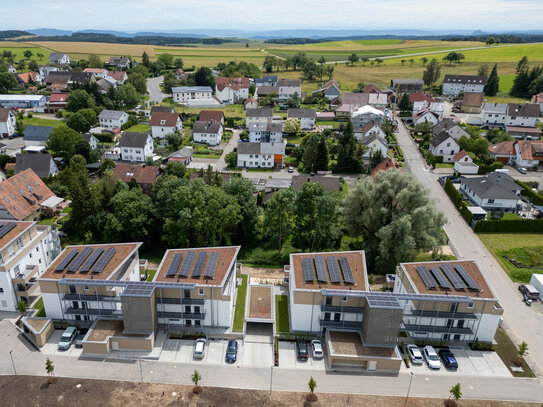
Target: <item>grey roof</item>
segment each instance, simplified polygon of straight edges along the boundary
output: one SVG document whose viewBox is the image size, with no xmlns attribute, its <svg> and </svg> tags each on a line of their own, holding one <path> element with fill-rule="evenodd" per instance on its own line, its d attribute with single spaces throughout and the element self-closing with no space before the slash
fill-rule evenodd
<svg viewBox="0 0 543 407">
<path fill-rule="evenodd" d="M 124 132 L 120 140 L 119 146 L 121 147 L 144 148 L 147 142 L 148 136 L 149 138 L 149 133 L 128 132 Z"/>
<path fill-rule="evenodd" d="M 263 154 L 285 154 L 285 151 L 286 143 L 282 142 L 261 142 L 263 143 L 258 143 L 256 144 L 260 144 L 260 153 Z"/>
<path fill-rule="evenodd" d="M 452 137 L 447 131 L 442 131 L 442 132 L 434 136 L 430 141 L 430 145 L 434 146 L 435 147 L 439 146 L 440 144 L 449 138 L 453 138 Z"/>
<path fill-rule="evenodd" d="M 469 84 L 486 85 L 487 80 L 487 76 L 465 75 L 451 75 L 449 74 L 444 77 L 443 83 L 454 83 Z"/>
<path fill-rule="evenodd" d="M 214 121 L 196 121 L 193 125 L 192 133 L 197 133 L 218 134 L 222 126 L 220 122 Z"/>
<path fill-rule="evenodd" d="M 505 115 L 507 111 L 507 104 L 495 103 L 484 103 L 482 109 L 483 113 L 503 114 Z"/>
<path fill-rule="evenodd" d="M 533 104 L 527 103 L 523 104 L 509 103 L 507 106 L 507 111 L 509 116 L 533 117 L 540 117 L 541 114 L 540 109 L 538 104 Z"/>
<path fill-rule="evenodd" d="M 249 127 L 249 131 L 271 132 L 282 132 L 282 123 L 277 121 L 269 121 L 267 122 L 256 122 L 250 123 Z"/>
<path fill-rule="evenodd" d="M 192 87 L 172 87 L 172 93 L 195 92 L 213 92 L 213 90 L 208 86 L 194 86 Z"/>
<path fill-rule="evenodd" d="M 316 117 L 316 113 L 314 109 L 288 109 L 287 116 L 289 118 L 312 118 Z"/>
<path fill-rule="evenodd" d="M 105 119 L 118 120 L 126 113 L 122 111 L 110 110 L 103 110 L 98 117 L 100 118 L 98 119 Z"/>
<path fill-rule="evenodd" d="M 163 106 L 152 106 L 150 112 L 151 110 L 151 114 L 156 112 L 175 113 L 175 109 L 173 107 Z"/>
<path fill-rule="evenodd" d="M 47 142 L 49 135 L 54 128 L 49 126 L 27 125 L 24 131 L 24 135 L 23 140 L 28 141 L 42 141 Z"/>
<path fill-rule="evenodd" d="M 434 134 L 438 134 L 442 132 L 442 131 L 446 131 L 456 126 L 457 126 L 457 124 L 453 119 L 447 118 L 442 120 L 432 127 L 432 133 Z"/>
<path fill-rule="evenodd" d="M 308 182 L 321 184 L 326 192 L 335 191 L 340 191 L 340 180 L 338 177 L 314 176 L 298 175 L 292 176 L 292 187 L 296 190 L 300 190 L 303 184 Z"/>
<path fill-rule="evenodd" d="M 273 117 L 273 108 L 250 108 L 246 110 L 246 117 Z"/>
<path fill-rule="evenodd" d="M 50 154 L 46 153 L 44 154 L 16 154 L 16 160 L 15 173 L 18 173 L 30 168 L 41 178 L 49 177 L 50 173 L 52 158 Z"/>
<path fill-rule="evenodd" d="M 109 62 L 110 65 L 119 64 L 128 64 L 130 60 L 129 59 L 128 57 L 123 56 L 121 57 L 110 57 Z"/>
<path fill-rule="evenodd" d="M 410 85 L 410 84 L 417 85 L 423 85 L 424 83 L 422 79 L 392 79 L 391 83 L 394 88 L 397 85 L 403 85 L 401 84 Z"/>
<path fill-rule="evenodd" d="M 103 90 L 105 91 L 110 90 L 108 89 L 114 85 L 109 81 L 103 78 L 102 78 L 97 81 L 97 85 Z"/>
<path fill-rule="evenodd" d="M 259 154 L 260 152 L 260 144 L 262 143 L 252 142 L 243 142 L 239 141 L 237 146 L 237 150 L 238 154 Z"/>
<path fill-rule="evenodd" d="M 90 143 L 91 139 L 94 138 L 97 140 L 98 140 L 95 136 L 90 133 L 84 133 L 83 135 L 82 133 L 82 138 L 86 141 Z"/>
<path fill-rule="evenodd" d="M 387 140 L 379 135 L 380 134 L 373 133 L 371 134 L 366 136 L 366 135 L 363 136 L 361 140 L 361 143 L 365 145 L 367 145 L 374 141 L 374 140 L 378 140 L 386 146 L 388 146 Z"/>
<path fill-rule="evenodd" d="M 192 157 L 193 155 L 193 149 L 184 147 L 172 153 L 168 156 L 168 159 L 171 158 Z"/>
<path fill-rule="evenodd" d="M 514 199 L 516 200 L 521 199 L 512 191 L 516 191 L 520 190 L 520 186 L 515 183 L 514 179 L 506 174 L 492 173 L 485 177 L 469 178 L 464 178 L 462 181 L 463 184 L 473 191 L 474 194 L 482 198 L 499 199 Z"/>
<path fill-rule="evenodd" d="M 64 53 L 51 53 L 49 56 L 49 60 L 52 61 L 56 61 L 60 59 L 65 55 L 67 55 Z"/>
</svg>

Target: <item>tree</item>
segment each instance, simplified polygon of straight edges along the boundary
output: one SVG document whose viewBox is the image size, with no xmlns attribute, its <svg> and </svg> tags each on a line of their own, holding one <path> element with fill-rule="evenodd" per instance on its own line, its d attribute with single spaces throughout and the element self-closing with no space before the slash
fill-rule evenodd
<svg viewBox="0 0 543 407">
<path fill-rule="evenodd" d="M 483 76 L 488 77 L 489 67 L 487 64 L 483 64 L 479 66 L 478 69 L 477 75 L 479 76 Z"/>
<path fill-rule="evenodd" d="M 425 85 L 432 89 L 434 84 L 436 83 L 440 76 L 441 72 L 439 63 L 437 59 L 433 58 L 427 66 L 426 70 L 423 73 L 423 80 Z"/>
<path fill-rule="evenodd" d="M 150 63 L 150 60 L 148 55 L 147 52 L 144 51 L 142 55 L 142 65 L 146 67 L 149 67 Z"/>
<path fill-rule="evenodd" d="M 362 56 L 361 59 L 363 66 L 365 66 L 365 63 L 369 61 L 371 59 L 367 56 Z"/>
<path fill-rule="evenodd" d="M 95 98 L 86 91 L 82 89 L 71 90 L 67 100 L 66 110 L 72 112 L 76 112 L 81 109 L 90 108 L 95 108 Z"/>
<path fill-rule="evenodd" d="M 132 73 L 128 75 L 128 83 L 132 85 L 136 90 L 138 92 L 142 94 L 145 94 L 147 90 L 147 84 L 146 79 L 142 74 L 138 73 Z"/>
<path fill-rule="evenodd" d="M 404 93 L 398 104 L 398 107 L 401 111 L 403 113 L 411 112 L 413 108 L 413 104 L 411 101 L 408 93 Z"/>
<path fill-rule="evenodd" d="M 352 64 L 350 65 L 354 65 L 354 63 L 359 61 L 359 59 L 358 55 L 355 54 L 357 53 L 353 53 L 348 57 L 348 61 Z"/>
<path fill-rule="evenodd" d="M 54 371 L 55 368 L 53 363 L 48 357 L 46 360 L 45 369 L 46 367 L 46 372 L 50 377 L 50 379 L 54 379 L 55 378 Z"/>
<path fill-rule="evenodd" d="M 284 242 L 289 235 L 293 226 L 295 191 L 291 188 L 280 190 L 273 194 L 271 198 L 267 201 L 263 219 L 262 229 L 267 238 L 277 241 L 279 251 L 280 251 Z"/>
<path fill-rule="evenodd" d="M 327 171 L 329 168 L 329 151 L 327 141 L 324 136 L 320 136 L 319 140 L 318 147 L 316 162 L 316 169 L 319 171 Z"/>
<path fill-rule="evenodd" d="M 33 54 L 32 51 L 29 50 L 25 50 L 23 54 L 26 59 L 30 59 L 31 58 Z"/>
<path fill-rule="evenodd" d="M 164 170 L 166 174 L 175 176 L 179 178 L 183 178 L 187 172 L 186 166 L 182 163 L 177 161 L 168 161 L 168 162 Z"/>
<path fill-rule="evenodd" d="M 490 96 L 494 96 L 498 93 L 499 89 L 499 78 L 497 68 L 497 64 L 495 64 L 491 72 L 484 90 L 485 95 Z"/>
<path fill-rule="evenodd" d="M 172 91 L 172 87 L 178 86 L 178 82 L 176 77 L 173 72 L 168 72 L 164 77 L 164 82 L 163 80 L 164 86 L 164 92 L 167 93 L 171 93 Z"/>
<path fill-rule="evenodd" d="M 330 80 L 333 76 L 334 70 L 335 69 L 334 65 L 328 64 L 330 65 L 326 65 L 325 70 L 326 75 Z"/>
<path fill-rule="evenodd" d="M 171 151 L 177 151 L 181 145 L 182 144 L 182 140 L 181 136 L 177 133 L 168 133 L 165 138 L 168 144 L 171 148 Z"/>
<path fill-rule="evenodd" d="M 174 59 L 173 63 L 174 67 L 178 69 L 182 69 L 184 65 L 182 58 L 178 57 Z"/>
<path fill-rule="evenodd" d="M 450 390 L 450 394 L 455 400 L 459 400 L 460 399 L 462 395 L 461 391 L 461 387 L 460 383 L 455 384 L 457 385 L 452 386 L 452 387 Z"/>
<path fill-rule="evenodd" d="M 301 130 L 301 124 L 299 119 L 295 118 L 287 118 L 285 122 L 283 128 L 283 132 L 287 133 L 288 134 L 293 135 L 300 132 Z"/>
<path fill-rule="evenodd" d="M 8 72 L 0 72 L 0 90 L 1 92 L 6 93 L 17 85 L 17 82 L 13 74 L 12 74 Z"/>
<path fill-rule="evenodd" d="M 421 58 L 421 59 L 423 66 L 426 65 L 427 61 L 428 63 L 428 58 L 426 57 L 425 57 Z"/>
<path fill-rule="evenodd" d="M 33 72 L 37 72 L 39 69 L 39 64 L 34 60 L 33 60 L 29 62 L 28 66 L 29 70 Z M 31 79 L 31 77 L 28 78 Z"/>
<path fill-rule="evenodd" d="M 131 84 L 129 83 L 118 87 L 115 93 L 116 102 L 121 106 L 126 106 L 128 107 L 137 105 L 141 100 L 141 96 Z"/>
<path fill-rule="evenodd" d="M 486 137 L 487 141 L 491 144 L 495 144 L 500 143 L 504 141 L 510 141 L 514 140 L 507 132 L 503 131 L 498 128 L 492 128 L 487 131 Z"/>
<path fill-rule="evenodd" d="M 406 59 L 402 59 L 401 62 L 402 67 L 404 65 L 406 65 L 404 64 L 408 61 Z"/>
<path fill-rule="evenodd" d="M 310 381 L 309 379 L 308 385 L 310 392 L 311 393 L 313 394 L 315 389 L 317 386 L 317 384 L 313 377 L 311 375 Z"/>
<path fill-rule="evenodd" d="M 487 46 L 491 46 L 496 43 L 495 37 L 491 36 L 486 39 L 486 44 Z"/>
<path fill-rule="evenodd" d="M 378 66 L 381 65 L 384 61 L 384 60 L 380 58 L 376 58 L 375 60 Z"/>
<path fill-rule="evenodd" d="M 100 165 L 99 170 L 102 175 L 107 171 L 114 169 L 115 167 L 116 166 L 114 161 L 108 158 L 105 158 Z"/>
<path fill-rule="evenodd" d="M 267 55 L 263 63 L 263 68 L 267 71 L 265 72 L 269 73 L 273 72 L 274 67 L 278 66 L 277 65 L 276 59 L 278 59 L 279 58 L 269 55 Z"/>
<path fill-rule="evenodd" d="M 316 62 L 315 61 L 311 59 L 312 60 L 307 60 L 302 67 L 303 77 L 303 79 L 308 80 L 313 80 L 320 74 L 318 73 L 322 71 L 322 66 L 318 66 Z"/>
<path fill-rule="evenodd" d="M 237 164 L 237 153 L 235 152 L 229 152 L 225 157 L 225 161 L 228 167 L 228 168 L 233 169 L 231 168 L 236 168 Z"/>
<path fill-rule="evenodd" d="M 173 66 L 174 58 L 175 57 L 171 54 L 167 53 L 163 53 L 158 55 L 157 60 L 157 64 L 161 64 L 164 66 L 164 70 Z"/>
<path fill-rule="evenodd" d="M 292 65 L 294 70 L 297 70 L 298 67 L 303 67 L 308 60 L 308 58 L 305 52 L 298 52 L 292 57 L 291 62 Z"/>
<path fill-rule="evenodd" d="M 411 58 L 412 59 L 409 59 L 410 66 L 412 66 L 415 62 L 415 60 Z"/>
<path fill-rule="evenodd" d="M 102 61 L 98 55 L 94 54 L 89 54 L 88 59 L 89 63 L 89 67 L 94 68 L 102 68 L 104 65 Z"/>
<path fill-rule="evenodd" d="M 226 193 L 235 198 L 240 208 L 240 214 L 243 220 L 244 221 L 238 223 L 236 230 L 232 234 L 234 241 L 247 244 L 253 243 L 256 240 L 258 219 L 260 214 L 259 209 L 257 206 L 255 195 L 256 190 L 254 185 L 250 179 L 239 177 L 232 177 L 229 182 L 224 185 L 224 189 Z"/>
<path fill-rule="evenodd" d="M 80 134 L 63 123 L 61 125 L 53 129 L 50 134 L 47 143 L 47 149 L 56 155 L 61 156 L 68 160 L 75 154 L 75 146 L 81 139 Z"/>
<path fill-rule="evenodd" d="M 526 356 L 528 353 L 528 345 L 524 340 L 520 345 L 519 343 L 519 348 L 517 352 L 518 355 L 522 357 Z"/>
<path fill-rule="evenodd" d="M 377 151 L 371 153 L 370 156 L 370 168 L 373 169 L 378 165 L 384 160 L 383 154 L 382 154 L 381 150 L 375 150 Z"/>
<path fill-rule="evenodd" d="M 81 113 L 77 112 L 75 113 L 74 113 L 68 118 L 66 122 L 67 126 L 76 131 L 81 133 L 86 132 L 88 132 L 91 127 L 87 120 L 86 119 Z"/>
<path fill-rule="evenodd" d="M 323 56 L 321 56 L 318 61 L 320 63 L 318 64 L 324 65 L 326 62 L 326 58 Z"/>
<path fill-rule="evenodd" d="M 370 272 L 382 274 L 392 272 L 399 262 L 413 261 L 417 250 L 429 252 L 441 246 L 444 242 L 441 230 L 446 221 L 445 216 L 436 209 L 427 191 L 412 175 L 392 169 L 388 171 L 379 171 L 373 180 L 372 176 L 356 182 L 343 202 L 342 212 L 347 230 L 352 237 L 362 237 Z"/>
<path fill-rule="evenodd" d="M 195 386 L 199 386 L 198 385 L 199 382 L 202 378 L 200 374 L 196 369 L 191 377 L 191 379 Z"/>
<path fill-rule="evenodd" d="M 89 142 L 81 138 L 75 145 L 74 150 L 74 151 L 76 155 L 80 155 L 84 158 L 85 158 L 86 162 L 90 162 L 90 158 L 91 148 Z"/>
<path fill-rule="evenodd" d="M 27 310 L 28 306 L 27 302 L 23 301 L 19 301 L 18 303 L 18 307 L 19 311 L 21 314 L 25 314 Z"/>
<path fill-rule="evenodd" d="M 518 63 L 516 69 L 516 73 L 514 81 L 511 89 L 509 94 L 512 96 L 524 97 L 527 93 L 527 90 L 529 86 L 529 72 L 528 59 L 525 55 Z"/>
<path fill-rule="evenodd" d="M 194 75 L 194 81 L 196 86 L 208 86 L 212 88 L 213 90 L 215 87 L 215 81 L 211 69 L 207 67 L 200 67 Z"/>
<path fill-rule="evenodd" d="M 359 173 L 361 170 L 361 166 L 363 151 L 363 147 L 359 144 L 354 136 L 354 130 L 351 122 L 349 119 L 339 139 L 339 144 L 337 148 L 338 152 L 336 165 L 334 169 L 337 172 L 350 172 Z"/>
</svg>

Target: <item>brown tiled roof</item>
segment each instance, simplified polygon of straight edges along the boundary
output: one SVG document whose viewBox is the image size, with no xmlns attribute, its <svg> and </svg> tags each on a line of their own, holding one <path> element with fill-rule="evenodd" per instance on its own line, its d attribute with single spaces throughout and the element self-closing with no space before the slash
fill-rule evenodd
<svg viewBox="0 0 543 407">
<path fill-rule="evenodd" d="M 201 110 L 199 114 L 199 121 L 215 121 L 222 122 L 222 121 L 224 117 L 224 113 L 222 111 L 218 110 Z"/>
<path fill-rule="evenodd" d="M 249 98 L 245 100 L 244 105 L 246 105 L 250 103 L 258 104 L 256 103 L 258 103 L 253 97 L 249 97 Z"/>
<path fill-rule="evenodd" d="M 433 102 L 435 101 L 432 97 L 428 96 L 422 92 L 412 92 L 414 93 L 410 93 L 409 96 L 410 101 L 414 103 L 414 102 L 423 101 Z"/>
<path fill-rule="evenodd" d="M 516 143 L 518 143 L 519 149 L 523 160 L 536 160 L 543 161 L 543 141 L 537 140 L 539 141 L 520 140 Z"/>
<path fill-rule="evenodd" d="M 27 72 L 25 73 L 21 73 L 17 74 L 20 80 L 21 79 L 23 82 L 28 83 L 29 83 L 29 77 L 33 77 L 32 78 L 35 83 L 38 79 L 38 74 L 35 72 Z"/>
<path fill-rule="evenodd" d="M 41 203 L 55 194 L 48 188 L 32 169 L 27 169 L 5 180 L 0 183 L 0 205 L 17 220 L 23 220 L 39 209 Z"/>
<path fill-rule="evenodd" d="M 397 164 L 392 159 L 387 157 L 385 160 L 380 163 L 373 169 L 371 174 L 373 178 L 379 171 L 385 171 L 391 169 L 398 168 Z"/>
<path fill-rule="evenodd" d="M 376 93 L 380 94 L 383 93 L 375 84 L 371 83 L 367 85 L 362 89 L 362 93 Z"/>
<path fill-rule="evenodd" d="M 0 226 L 4 226 L 2 225 L 13 222 L 16 226 L 2 237 L 0 239 L 0 249 L 2 249 L 12 241 L 20 234 L 24 231 L 31 227 L 35 223 L 32 221 L 16 221 L 2 220 L 0 222 Z"/>
<path fill-rule="evenodd" d="M 541 113 L 539 105 L 527 103 L 523 104 L 509 103 L 507 107 L 507 114 L 510 116 L 533 117 L 540 117 Z"/>
<path fill-rule="evenodd" d="M 162 112 L 154 112 L 151 117 L 148 125 L 152 126 L 175 127 L 180 116 L 176 113 Z"/>
<path fill-rule="evenodd" d="M 308 182 L 321 184 L 326 192 L 336 191 L 340 191 L 340 183 L 339 178 L 335 177 L 316 176 L 296 175 L 292 177 L 292 187 L 296 190 L 302 189 L 303 184 Z"/>
<path fill-rule="evenodd" d="M 281 87 L 300 87 L 301 85 L 301 80 L 297 79 L 283 79 L 285 78 L 278 80 L 278 86 Z"/>
<path fill-rule="evenodd" d="M 500 143 L 489 146 L 488 148 L 491 153 L 495 155 L 511 155 L 511 156 L 515 155 L 514 143 L 516 142 L 512 141 L 505 141 Z"/>
<path fill-rule="evenodd" d="M 466 151 L 465 150 L 461 150 L 459 153 L 454 156 L 454 160 L 457 161 L 461 159 L 467 155 L 468 155 Z"/>
<path fill-rule="evenodd" d="M 137 165 L 118 163 L 113 170 L 113 173 L 118 176 L 121 181 L 129 183 L 133 177 L 138 184 L 154 184 L 158 176 L 159 171 L 160 167 L 155 166 Z"/>
<path fill-rule="evenodd" d="M 8 120 L 11 109 L 7 108 L 0 107 L 0 122 L 5 122 Z"/>
<path fill-rule="evenodd" d="M 243 77 L 216 77 L 215 80 L 216 86 L 219 91 L 225 90 L 223 88 L 229 87 L 234 90 L 244 89 L 245 88 L 249 88 L 249 78 Z"/>
<path fill-rule="evenodd" d="M 481 107 L 483 101 L 484 95 L 483 93 L 477 92 L 465 92 L 462 103 L 463 106 L 472 106 Z"/>
<path fill-rule="evenodd" d="M 127 75 L 125 71 L 108 71 L 108 75 L 117 81 L 121 81 L 125 79 L 126 79 Z"/>
</svg>

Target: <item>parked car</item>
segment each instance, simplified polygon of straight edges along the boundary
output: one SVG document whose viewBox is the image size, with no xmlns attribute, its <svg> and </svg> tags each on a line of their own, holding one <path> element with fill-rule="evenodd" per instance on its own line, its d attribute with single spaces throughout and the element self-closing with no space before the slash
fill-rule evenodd
<svg viewBox="0 0 543 407">
<path fill-rule="evenodd" d="M 77 335 L 77 331 L 76 327 L 70 326 L 71 327 L 67 327 L 65 331 L 64 331 L 58 344 L 58 350 L 68 350 L 75 339 Z"/>
<path fill-rule="evenodd" d="M 319 340 L 312 340 L 311 343 L 312 351 L 312 355 L 313 359 L 322 359 L 324 356 L 324 354 L 322 346 L 322 342 Z"/>
<path fill-rule="evenodd" d="M 456 359 L 453 354 L 449 349 L 440 349 L 438 353 L 445 367 L 449 369 L 456 369 L 458 368 L 458 364 Z"/>
<path fill-rule="evenodd" d="M 82 342 L 86 335 L 88 331 L 88 329 L 84 328 L 85 329 L 81 329 L 75 340 L 75 347 L 78 348 L 82 348 L 83 345 Z"/>
<path fill-rule="evenodd" d="M 518 287 L 518 288 L 521 293 L 526 296 L 531 300 L 535 300 L 539 299 L 539 293 L 537 289 L 533 286 L 529 284 L 523 284 Z"/>
<path fill-rule="evenodd" d="M 527 169 L 522 167 L 519 167 L 518 169 L 518 173 L 519 172 L 522 174 L 527 174 Z"/>
<path fill-rule="evenodd" d="M 237 341 L 231 339 L 228 343 L 226 352 L 225 361 L 229 363 L 235 363 L 237 359 L 237 352 L 238 346 Z"/>
<path fill-rule="evenodd" d="M 200 338 L 195 341 L 194 346 L 193 357 L 196 359 L 203 359 L 205 354 L 206 339 L 204 338 Z"/>
<path fill-rule="evenodd" d="M 297 358 L 304 361 L 308 359 L 309 355 L 308 349 L 307 342 L 303 340 L 298 340 L 296 343 L 296 350 Z"/>
<path fill-rule="evenodd" d="M 293 173 L 294 172 L 294 168 L 291 166 L 289 166 L 288 169 L 288 173 Z"/>
<path fill-rule="evenodd" d="M 417 346 L 413 344 L 409 344 L 406 346 L 406 350 L 408 354 L 412 364 L 421 365 L 424 361 L 423 356 L 418 346 Z"/>
<path fill-rule="evenodd" d="M 441 367 L 441 363 L 438 356 L 436 352 L 432 346 L 425 346 L 423 349 L 423 353 L 426 360 L 427 364 L 430 369 L 440 369 Z"/>
</svg>

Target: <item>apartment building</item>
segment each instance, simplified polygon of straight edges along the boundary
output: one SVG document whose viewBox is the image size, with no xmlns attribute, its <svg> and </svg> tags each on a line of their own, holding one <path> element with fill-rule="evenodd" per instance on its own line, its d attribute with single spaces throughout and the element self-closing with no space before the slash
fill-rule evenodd
<svg viewBox="0 0 543 407">
<path fill-rule="evenodd" d="M 213 91 L 210 87 L 206 86 L 195 86 L 191 87 L 173 87 L 172 89 L 173 101 L 180 104 L 186 104 L 193 100 L 208 101 L 213 99 Z"/>
<path fill-rule="evenodd" d="M 35 280 L 41 276 L 47 267 L 60 252 L 60 244 L 56 230 L 50 226 L 40 225 L 33 221 L 2 221 L 0 225 L 0 311 L 17 311 L 19 301 L 30 303 L 39 294 L 38 285 Z"/>
<path fill-rule="evenodd" d="M 248 125 L 249 135 L 249 142 L 282 142 L 282 132 L 283 124 L 279 121 L 272 122 L 271 120 L 267 122 L 253 122 Z"/>
<path fill-rule="evenodd" d="M 445 75 L 443 82 L 443 95 L 447 95 L 458 96 L 462 92 L 470 92 L 483 93 L 487 80 L 486 76 L 462 75 Z"/>
</svg>

